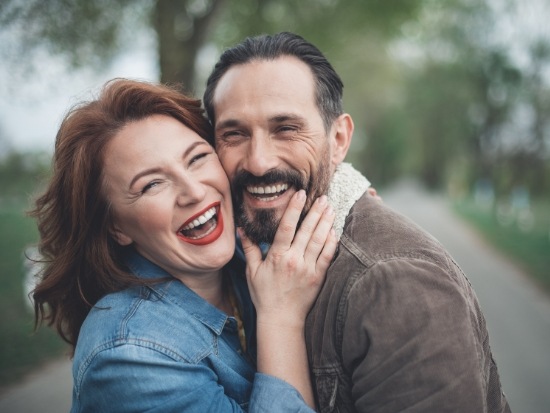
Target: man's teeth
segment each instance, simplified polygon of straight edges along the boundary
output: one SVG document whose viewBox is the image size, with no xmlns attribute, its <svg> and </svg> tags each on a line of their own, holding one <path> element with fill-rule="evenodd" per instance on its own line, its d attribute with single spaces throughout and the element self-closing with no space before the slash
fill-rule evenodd
<svg viewBox="0 0 550 413">
<path fill-rule="evenodd" d="M 202 215 L 193 220 L 193 221 L 181 229 L 184 230 L 189 230 L 204 224 L 214 216 L 216 215 L 216 209 L 217 208 L 213 207 L 208 210 Z"/>
<path fill-rule="evenodd" d="M 278 184 L 280 185 L 264 186 L 248 186 L 247 189 L 248 192 L 254 194 L 272 194 L 277 193 L 288 190 L 288 184 Z"/>
</svg>

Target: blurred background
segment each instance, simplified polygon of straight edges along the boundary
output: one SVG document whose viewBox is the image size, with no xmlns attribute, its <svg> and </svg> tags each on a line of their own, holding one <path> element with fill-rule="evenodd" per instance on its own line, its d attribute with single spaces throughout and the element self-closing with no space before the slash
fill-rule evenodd
<svg viewBox="0 0 550 413">
<path fill-rule="evenodd" d="M 183 84 L 187 91 L 201 97 L 206 78 L 221 51 L 250 35 L 288 30 L 304 36 L 324 52 L 344 80 L 344 105 L 355 121 L 356 132 L 348 159 L 367 176 L 380 192 L 388 191 L 388 202 L 393 198 L 395 188 L 415 188 L 413 192 L 443 198 L 450 212 L 526 275 L 524 279 L 547 297 L 550 290 L 550 29 L 550 2 L 546 0 L 301 0 L 2 0 L 0 7 L 0 334 L 0 390 L 12 386 L 45 363 L 67 352 L 62 342 L 47 328 L 33 334 L 33 317 L 26 294 L 29 281 L 39 270 L 24 257 L 33 255 L 37 232 L 33 221 L 24 214 L 48 177 L 57 127 L 69 106 L 93 96 L 105 81 L 116 76 Z"/>
</svg>

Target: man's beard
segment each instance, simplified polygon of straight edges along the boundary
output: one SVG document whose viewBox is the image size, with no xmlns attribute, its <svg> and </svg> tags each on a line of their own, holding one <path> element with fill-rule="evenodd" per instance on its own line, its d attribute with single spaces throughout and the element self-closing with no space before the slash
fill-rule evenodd
<svg viewBox="0 0 550 413">
<path fill-rule="evenodd" d="M 316 199 L 327 192 L 331 176 L 329 152 L 328 145 L 326 151 L 322 154 L 321 161 L 316 171 L 311 174 L 308 182 L 295 170 L 272 170 L 260 177 L 255 176 L 246 171 L 242 170 L 237 173 L 232 181 L 232 190 L 236 224 L 243 229 L 248 238 L 257 244 L 263 243 L 272 244 L 280 221 L 276 209 L 259 209 L 246 211 L 243 196 L 247 186 L 261 186 L 279 183 L 287 183 L 289 188 L 293 188 L 297 191 L 304 189 L 307 195 L 306 203 L 299 220 L 298 228 Z"/>
</svg>

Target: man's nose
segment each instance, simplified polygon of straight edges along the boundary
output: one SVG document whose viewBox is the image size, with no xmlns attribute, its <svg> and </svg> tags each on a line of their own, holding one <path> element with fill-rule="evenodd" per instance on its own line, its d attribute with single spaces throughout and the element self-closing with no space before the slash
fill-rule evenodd
<svg viewBox="0 0 550 413">
<path fill-rule="evenodd" d="M 246 159 L 244 167 L 247 171 L 256 176 L 261 176 L 278 166 L 278 160 L 275 146 L 269 137 L 252 137 L 246 154 Z"/>
</svg>

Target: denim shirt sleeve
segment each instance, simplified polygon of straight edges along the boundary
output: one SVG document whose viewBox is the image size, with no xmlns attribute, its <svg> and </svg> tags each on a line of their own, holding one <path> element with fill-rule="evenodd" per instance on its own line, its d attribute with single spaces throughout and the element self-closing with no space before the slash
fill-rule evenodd
<svg viewBox="0 0 550 413">
<path fill-rule="evenodd" d="M 299 393 L 294 387 L 282 380 L 272 376 L 256 372 L 255 376 L 253 389 L 250 402 L 250 407 L 249 412 L 292 413 L 315 413 L 305 402 Z"/>
<path fill-rule="evenodd" d="M 72 413 L 106 413 L 147 412 L 151 413 L 184 412 L 194 413 L 217 412 L 294 412 L 314 412 L 305 403 L 296 389 L 282 380 L 264 374 L 256 373 L 249 405 L 241 405 L 226 395 L 213 370 L 202 364 L 191 364 L 173 360 L 163 352 L 143 345 L 137 343 L 108 348 L 96 354 L 81 374 L 75 377 Z M 80 392 L 81 387 L 87 390 Z"/>
<path fill-rule="evenodd" d="M 173 360 L 162 352 L 138 344 L 134 345 L 128 344 L 107 349 L 95 355 L 81 376 L 76 376 L 73 397 L 73 406 L 71 413 L 111 412 L 115 413 L 136 412 L 188 412 L 192 413 L 213 412 L 240 412 L 245 410 L 238 403 L 225 395 L 223 387 L 218 384 L 216 374 L 204 364 L 193 364 Z M 78 392 L 81 387 L 87 391 Z"/>
</svg>

